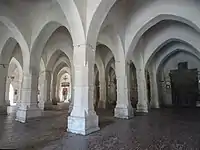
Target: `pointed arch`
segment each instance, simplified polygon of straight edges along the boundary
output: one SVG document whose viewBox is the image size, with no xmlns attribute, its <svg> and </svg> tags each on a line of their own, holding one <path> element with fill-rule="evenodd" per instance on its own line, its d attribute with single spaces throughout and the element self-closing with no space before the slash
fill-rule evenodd
<svg viewBox="0 0 200 150">
<path fill-rule="evenodd" d="M 135 50 L 136 46 L 142 35 L 152 27 L 164 20 L 172 20 L 186 24 L 194 29 L 199 32 L 200 30 L 200 21 L 196 18 L 198 18 L 199 11 L 195 3 L 191 4 L 189 1 L 181 4 L 182 6 L 180 7 L 179 3 L 174 2 L 170 1 L 164 1 L 160 2 L 159 1 L 151 3 L 148 7 L 143 8 L 141 12 L 140 10 L 140 15 L 132 15 L 130 18 L 128 24 L 127 22 L 125 41 L 126 53 L 125 55 L 126 59 L 130 59 L 131 53 L 134 49 Z M 186 13 L 186 12 L 190 12 L 191 13 Z M 153 10 L 155 11 L 150 11 Z"/>
</svg>

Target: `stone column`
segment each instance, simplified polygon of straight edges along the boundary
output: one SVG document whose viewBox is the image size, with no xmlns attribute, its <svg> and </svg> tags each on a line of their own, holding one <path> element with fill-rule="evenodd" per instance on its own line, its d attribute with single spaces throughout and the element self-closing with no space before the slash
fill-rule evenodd
<svg viewBox="0 0 200 150">
<path fill-rule="evenodd" d="M 44 107 L 45 110 L 50 109 L 52 109 L 52 105 L 51 94 L 51 79 L 52 75 L 51 71 L 45 71 L 45 75 L 44 88 L 45 97 L 43 98 L 45 98 L 44 101 L 45 102 Z"/>
<path fill-rule="evenodd" d="M 42 115 L 42 111 L 38 106 L 37 102 L 38 92 L 38 75 L 30 74 L 24 74 L 23 79 L 21 95 L 21 102 L 18 108 L 17 109 L 16 116 L 16 120 L 20 122 L 24 123 L 28 120 L 26 119 L 37 117 Z"/>
<path fill-rule="evenodd" d="M 150 107 L 153 108 L 160 108 L 159 104 L 158 91 L 158 87 L 157 80 L 156 71 L 155 70 L 151 70 L 150 74 L 150 78 L 151 92 L 151 98 Z"/>
<path fill-rule="evenodd" d="M 89 134 L 98 130 L 99 130 L 98 124 L 99 122 L 98 115 L 97 117 L 95 110 L 94 112 L 93 100 L 94 88 L 93 84 L 94 76 L 95 51 L 92 47 L 93 46 L 83 44 L 81 45 L 74 46 L 74 55 L 73 59 L 74 63 L 74 102 L 73 109 L 69 117 L 68 118 L 68 131 L 73 133 L 85 135 Z"/>
<path fill-rule="evenodd" d="M 137 77 L 138 91 L 138 97 L 137 112 L 146 113 L 148 112 L 148 104 L 147 91 L 147 87 L 145 73 L 144 69 L 139 68 L 137 69 L 136 70 Z"/>
<path fill-rule="evenodd" d="M 57 78 L 53 75 L 55 74 L 52 74 L 52 78 L 51 91 L 51 95 L 52 103 L 57 103 L 56 91 L 58 90 L 56 90 L 57 84 Z"/>
<path fill-rule="evenodd" d="M 129 72 L 130 68 L 129 65 L 124 62 L 120 61 L 116 61 L 115 63 L 116 69 L 117 87 L 117 104 L 115 110 L 115 117 L 124 119 L 128 119 L 133 117 L 134 115 L 133 109 L 131 105 L 130 99 L 130 95 L 129 84 L 130 84 L 129 80 Z"/>
<path fill-rule="evenodd" d="M 100 99 L 98 105 L 99 108 L 104 108 L 105 110 L 106 106 L 106 84 L 105 77 L 101 77 L 103 78 L 100 78 Z"/>
<path fill-rule="evenodd" d="M 8 68 L 7 66 L 0 66 L 0 114 L 7 114 L 7 107 L 5 99 L 6 87 L 7 74 Z"/>
<path fill-rule="evenodd" d="M 72 112 L 74 101 L 73 99 L 74 95 L 74 89 L 73 82 L 74 84 L 73 77 L 73 69 L 72 72 L 72 76 L 70 77 L 71 81 L 70 90 L 71 97 L 69 102 L 70 104 L 69 103 L 69 108 L 68 113 L 70 114 Z"/>
</svg>

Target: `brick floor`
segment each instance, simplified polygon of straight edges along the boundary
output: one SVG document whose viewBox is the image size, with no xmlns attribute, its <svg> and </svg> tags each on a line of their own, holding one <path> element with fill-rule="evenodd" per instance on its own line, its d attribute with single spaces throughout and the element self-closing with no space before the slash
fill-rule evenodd
<svg viewBox="0 0 200 150">
<path fill-rule="evenodd" d="M 67 119 L 67 110 L 53 111 L 46 111 L 43 117 L 30 120 L 27 124 L 22 124 L 14 120 L 14 116 L 12 113 L 8 116 L 0 116 L 0 148 L 14 148 L 22 150 L 162 150 L 196 150 L 200 149 L 200 109 L 188 109 L 169 109 L 153 110 L 148 114 L 144 116 L 137 116 L 130 120 L 122 120 L 113 118 L 110 112 L 99 112 L 100 116 L 100 125 L 101 129 L 100 131 L 87 136 L 81 136 L 75 135 L 65 132 Z"/>
</svg>

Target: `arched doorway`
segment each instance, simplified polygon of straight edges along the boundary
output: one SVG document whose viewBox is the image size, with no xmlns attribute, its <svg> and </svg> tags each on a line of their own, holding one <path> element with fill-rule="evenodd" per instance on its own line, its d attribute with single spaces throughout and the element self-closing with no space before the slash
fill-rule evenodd
<svg viewBox="0 0 200 150">
<path fill-rule="evenodd" d="M 199 77 L 198 73 L 200 70 L 199 66 L 200 62 L 199 58 L 190 53 L 182 51 L 178 51 L 167 57 L 163 61 L 159 66 L 157 75 L 158 85 L 158 90 L 160 102 L 160 106 L 163 107 L 175 107 L 173 106 L 182 107 L 196 107 L 196 104 L 198 100 L 199 90 Z"/>
<path fill-rule="evenodd" d="M 8 71 L 8 75 L 6 81 L 6 91 L 5 95 L 7 104 L 9 106 L 14 106 L 19 104 L 20 102 L 21 87 L 23 75 L 22 74 L 22 70 L 21 66 L 19 62 L 16 58 L 12 57 L 12 58 L 9 64 Z"/>
<path fill-rule="evenodd" d="M 68 103 L 71 97 L 71 90 L 70 85 L 71 87 L 70 80 L 71 82 L 70 75 L 67 73 L 66 73 L 62 75 L 58 81 L 59 87 L 58 89 L 59 93 L 58 92 L 59 96 L 60 102 L 64 102 Z"/>
</svg>

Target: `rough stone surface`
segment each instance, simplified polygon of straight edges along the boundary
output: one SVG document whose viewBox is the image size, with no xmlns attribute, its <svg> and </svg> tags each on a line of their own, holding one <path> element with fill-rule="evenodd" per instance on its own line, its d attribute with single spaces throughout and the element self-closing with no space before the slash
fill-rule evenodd
<svg viewBox="0 0 200 150">
<path fill-rule="evenodd" d="M 100 125 L 101 131 L 96 132 L 87 136 L 79 136 L 72 134 L 66 132 L 67 110 L 53 111 L 46 111 L 41 118 L 30 120 L 27 124 L 22 124 L 14 120 L 14 115 L 9 113 L 9 116 L 0 116 L 0 148 L 17 148 L 21 150 L 98 150 L 162 150 L 178 150 L 199 149 L 200 145 L 200 109 L 163 109 L 150 111 L 148 115 L 142 116 L 137 116 L 133 119 L 129 120 L 125 120 L 115 119 L 110 112 L 100 111 L 98 113 L 100 120 Z"/>
</svg>

